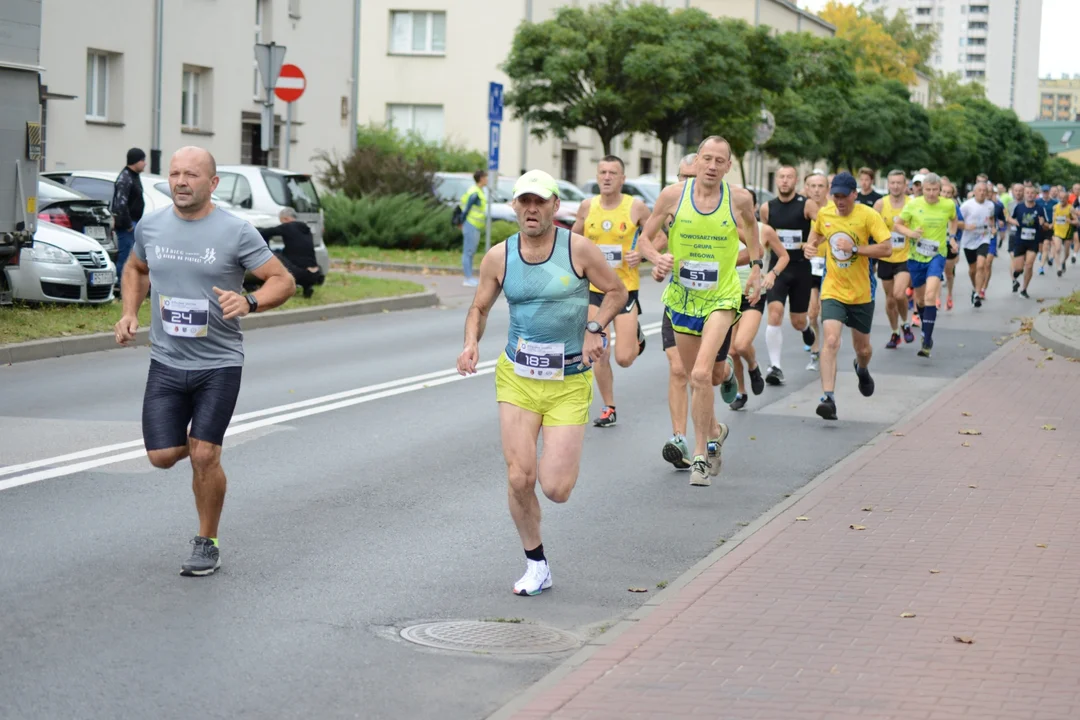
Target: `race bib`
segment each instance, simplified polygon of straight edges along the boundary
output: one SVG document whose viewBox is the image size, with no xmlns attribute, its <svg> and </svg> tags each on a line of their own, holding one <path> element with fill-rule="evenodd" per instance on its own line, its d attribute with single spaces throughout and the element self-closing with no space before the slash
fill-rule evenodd
<svg viewBox="0 0 1080 720">
<path fill-rule="evenodd" d="M 1068 218 L 1064 216 L 1055 216 L 1055 224 L 1059 225 L 1064 226 L 1068 224 Z"/>
<path fill-rule="evenodd" d="M 908 239 L 903 235 L 899 233 L 894 232 L 891 236 L 891 241 L 893 249 L 900 249 L 904 247 Z"/>
<path fill-rule="evenodd" d="M 799 250 L 802 246 L 802 232 L 799 230 L 783 229 L 778 229 L 777 234 L 783 246 L 786 250 Z"/>
<path fill-rule="evenodd" d="M 621 245 L 598 245 L 599 249 L 602 251 L 609 266 L 613 268 L 621 267 L 623 264 L 623 249 Z"/>
<path fill-rule="evenodd" d="M 922 255 L 931 257 L 939 253 L 940 248 L 940 244 L 936 241 L 925 239 L 919 239 L 916 244 L 917 251 Z"/>
<path fill-rule="evenodd" d="M 516 374 L 523 377 L 540 380 L 564 380 L 564 355 L 565 345 L 561 343 L 538 343 L 528 342 L 519 338 L 514 359 L 514 369 Z"/>
<path fill-rule="evenodd" d="M 1036 228 L 1026 228 L 1020 228 L 1020 239 L 1027 241 L 1034 240 L 1036 236 Z"/>
<path fill-rule="evenodd" d="M 812 275 L 821 277 L 824 276 L 826 261 L 824 257 L 816 256 L 810 259 Z"/>
<path fill-rule="evenodd" d="M 191 299 L 177 298 L 159 295 L 159 309 L 164 331 L 171 336 L 189 338 L 206 337 L 208 333 L 209 305 L 209 299 Z"/>
<path fill-rule="evenodd" d="M 683 261 L 679 269 L 679 283 L 688 289 L 697 290 L 712 290 L 718 286 L 718 262 Z"/>
</svg>

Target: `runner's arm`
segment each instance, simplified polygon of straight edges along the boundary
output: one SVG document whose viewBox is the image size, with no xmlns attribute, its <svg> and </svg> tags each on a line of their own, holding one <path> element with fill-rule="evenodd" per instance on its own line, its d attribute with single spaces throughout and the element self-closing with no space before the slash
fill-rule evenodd
<svg viewBox="0 0 1080 720">
<path fill-rule="evenodd" d="M 632 249 L 626 255 L 625 261 L 630 268 L 637 268 L 641 261 L 642 253 L 637 249 L 640 244 L 642 229 L 650 216 L 650 212 L 644 202 L 639 199 L 635 199 L 632 204 L 630 212 L 632 224 L 637 227 L 638 236 L 632 245 Z"/>
<path fill-rule="evenodd" d="M 883 204 L 884 198 L 879 198 L 874 204 L 873 209 L 876 213 L 881 214 L 883 208 Z"/>
<path fill-rule="evenodd" d="M 761 222 L 768 225 L 769 212 L 768 207 L 768 203 L 761 203 L 759 210 L 759 217 Z"/>
<path fill-rule="evenodd" d="M 776 263 L 769 272 L 773 274 L 774 278 L 784 271 L 789 262 L 789 253 L 780 240 L 777 232 L 771 226 L 765 225 L 762 230 L 765 243 L 773 252 L 777 259 Z"/>
<path fill-rule="evenodd" d="M 749 291 L 747 297 L 751 304 L 756 303 L 762 290 L 761 281 L 761 260 L 763 253 L 760 241 L 754 203 L 750 192 L 742 188 L 733 188 L 733 201 L 736 223 L 747 230 L 746 245 L 750 257 L 751 269 L 747 284 Z"/>
<path fill-rule="evenodd" d="M 812 228 L 807 241 L 803 247 L 804 256 L 809 260 L 817 255 L 818 244 L 825 238 Z"/>
<path fill-rule="evenodd" d="M 868 245 L 858 246 L 857 254 L 876 259 L 884 259 L 889 257 L 892 251 L 891 240 L 891 234 L 883 219 L 879 214 L 871 217 L 869 230 Z"/>
<path fill-rule="evenodd" d="M 653 210 L 645 224 L 638 246 L 643 256 L 652 263 L 660 265 L 661 254 L 654 242 L 662 232 L 663 223 L 669 215 L 674 216 L 684 188 L 684 183 L 678 183 L 664 188 L 657 200 Z M 662 242 L 666 244 L 666 237 Z"/>
<path fill-rule="evenodd" d="M 481 262 L 477 289 L 466 317 L 464 344 L 466 349 L 477 347 L 486 327 L 488 315 L 501 290 L 501 282 L 500 273 L 505 265 L 505 243 L 500 243 L 485 254 Z"/>
<path fill-rule="evenodd" d="M 816 221 L 818 213 L 820 209 L 816 202 L 808 197 L 804 206 L 804 217 L 811 221 Z"/>
<path fill-rule="evenodd" d="M 587 198 L 580 203 L 571 231 L 576 234 L 583 234 L 585 220 L 589 212 L 591 202 L 591 198 Z"/>
<path fill-rule="evenodd" d="M 571 239 L 571 251 L 576 265 L 580 264 L 580 275 L 584 277 L 604 295 L 601 305 L 594 319 L 605 328 L 627 303 L 628 291 L 613 269 L 609 265 L 602 251 L 593 243 L 582 235 L 572 234 Z"/>
<path fill-rule="evenodd" d="M 275 255 L 261 265 L 249 271 L 264 284 L 252 294 L 258 303 L 256 312 L 260 312 L 280 306 L 295 294 L 296 286 L 294 277 Z"/>
<path fill-rule="evenodd" d="M 906 223 L 901 216 L 897 216 L 894 221 L 894 229 L 901 234 L 908 238 L 917 238 L 921 237 L 921 231 L 913 230 L 906 225 Z"/>
</svg>

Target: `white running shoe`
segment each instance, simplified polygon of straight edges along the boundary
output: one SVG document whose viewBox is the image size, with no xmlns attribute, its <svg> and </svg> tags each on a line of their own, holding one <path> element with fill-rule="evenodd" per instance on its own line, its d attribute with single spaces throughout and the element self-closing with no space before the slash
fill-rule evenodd
<svg viewBox="0 0 1080 720">
<path fill-rule="evenodd" d="M 813 353 L 812 351 L 810 360 L 806 368 L 806 370 L 815 372 L 819 370 L 819 353 Z"/>
<path fill-rule="evenodd" d="M 539 595 L 542 591 L 551 587 L 552 583 L 550 568 L 546 560 L 536 561 L 527 559 L 527 568 L 525 573 L 515 584 L 513 588 L 514 594 L 522 596 L 532 596 Z"/>
</svg>

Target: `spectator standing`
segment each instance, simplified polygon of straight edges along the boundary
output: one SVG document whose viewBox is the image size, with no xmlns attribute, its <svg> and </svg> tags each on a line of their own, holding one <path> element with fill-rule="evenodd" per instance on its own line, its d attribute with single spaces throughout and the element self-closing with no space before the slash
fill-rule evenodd
<svg viewBox="0 0 1080 720">
<path fill-rule="evenodd" d="M 133 247 L 135 238 L 135 226 L 142 218 L 145 206 L 141 181 L 139 176 L 146 168 L 146 154 L 141 148 L 130 148 L 126 157 L 127 163 L 125 168 L 120 171 L 114 186 L 114 192 L 110 209 L 114 218 L 114 227 L 117 237 L 118 253 L 116 262 L 117 280 L 117 287 L 119 287 L 125 263 Z"/>
<path fill-rule="evenodd" d="M 484 189 L 489 181 L 487 171 L 479 170 L 473 174 L 474 183 L 462 197 L 459 204 L 462 211 L 463 222 L 461 227 L 463 235 L 463 247 L 462 264 L 465 278 L 463 285 L 469 287 L 476 287 L 478 283 L 477 279 L 473 276 L 473 259 L 479 243 L 481 230 L 485 227 L 487 204 L 488 200 Z"/>
</svg>

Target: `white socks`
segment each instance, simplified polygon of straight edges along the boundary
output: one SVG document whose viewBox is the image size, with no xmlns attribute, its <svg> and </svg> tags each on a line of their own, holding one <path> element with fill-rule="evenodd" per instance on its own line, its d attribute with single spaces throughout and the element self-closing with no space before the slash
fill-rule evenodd
<svg viewBox="0 0 1080 720">
<path fill-rule="evenodd" d="M 781 326 L 777 326 L 767 325 L 766 332 L 766 341 L 771 367 L 780 367 L 780 362 L 782 346 L 782 331 Z"/>
</svg>

